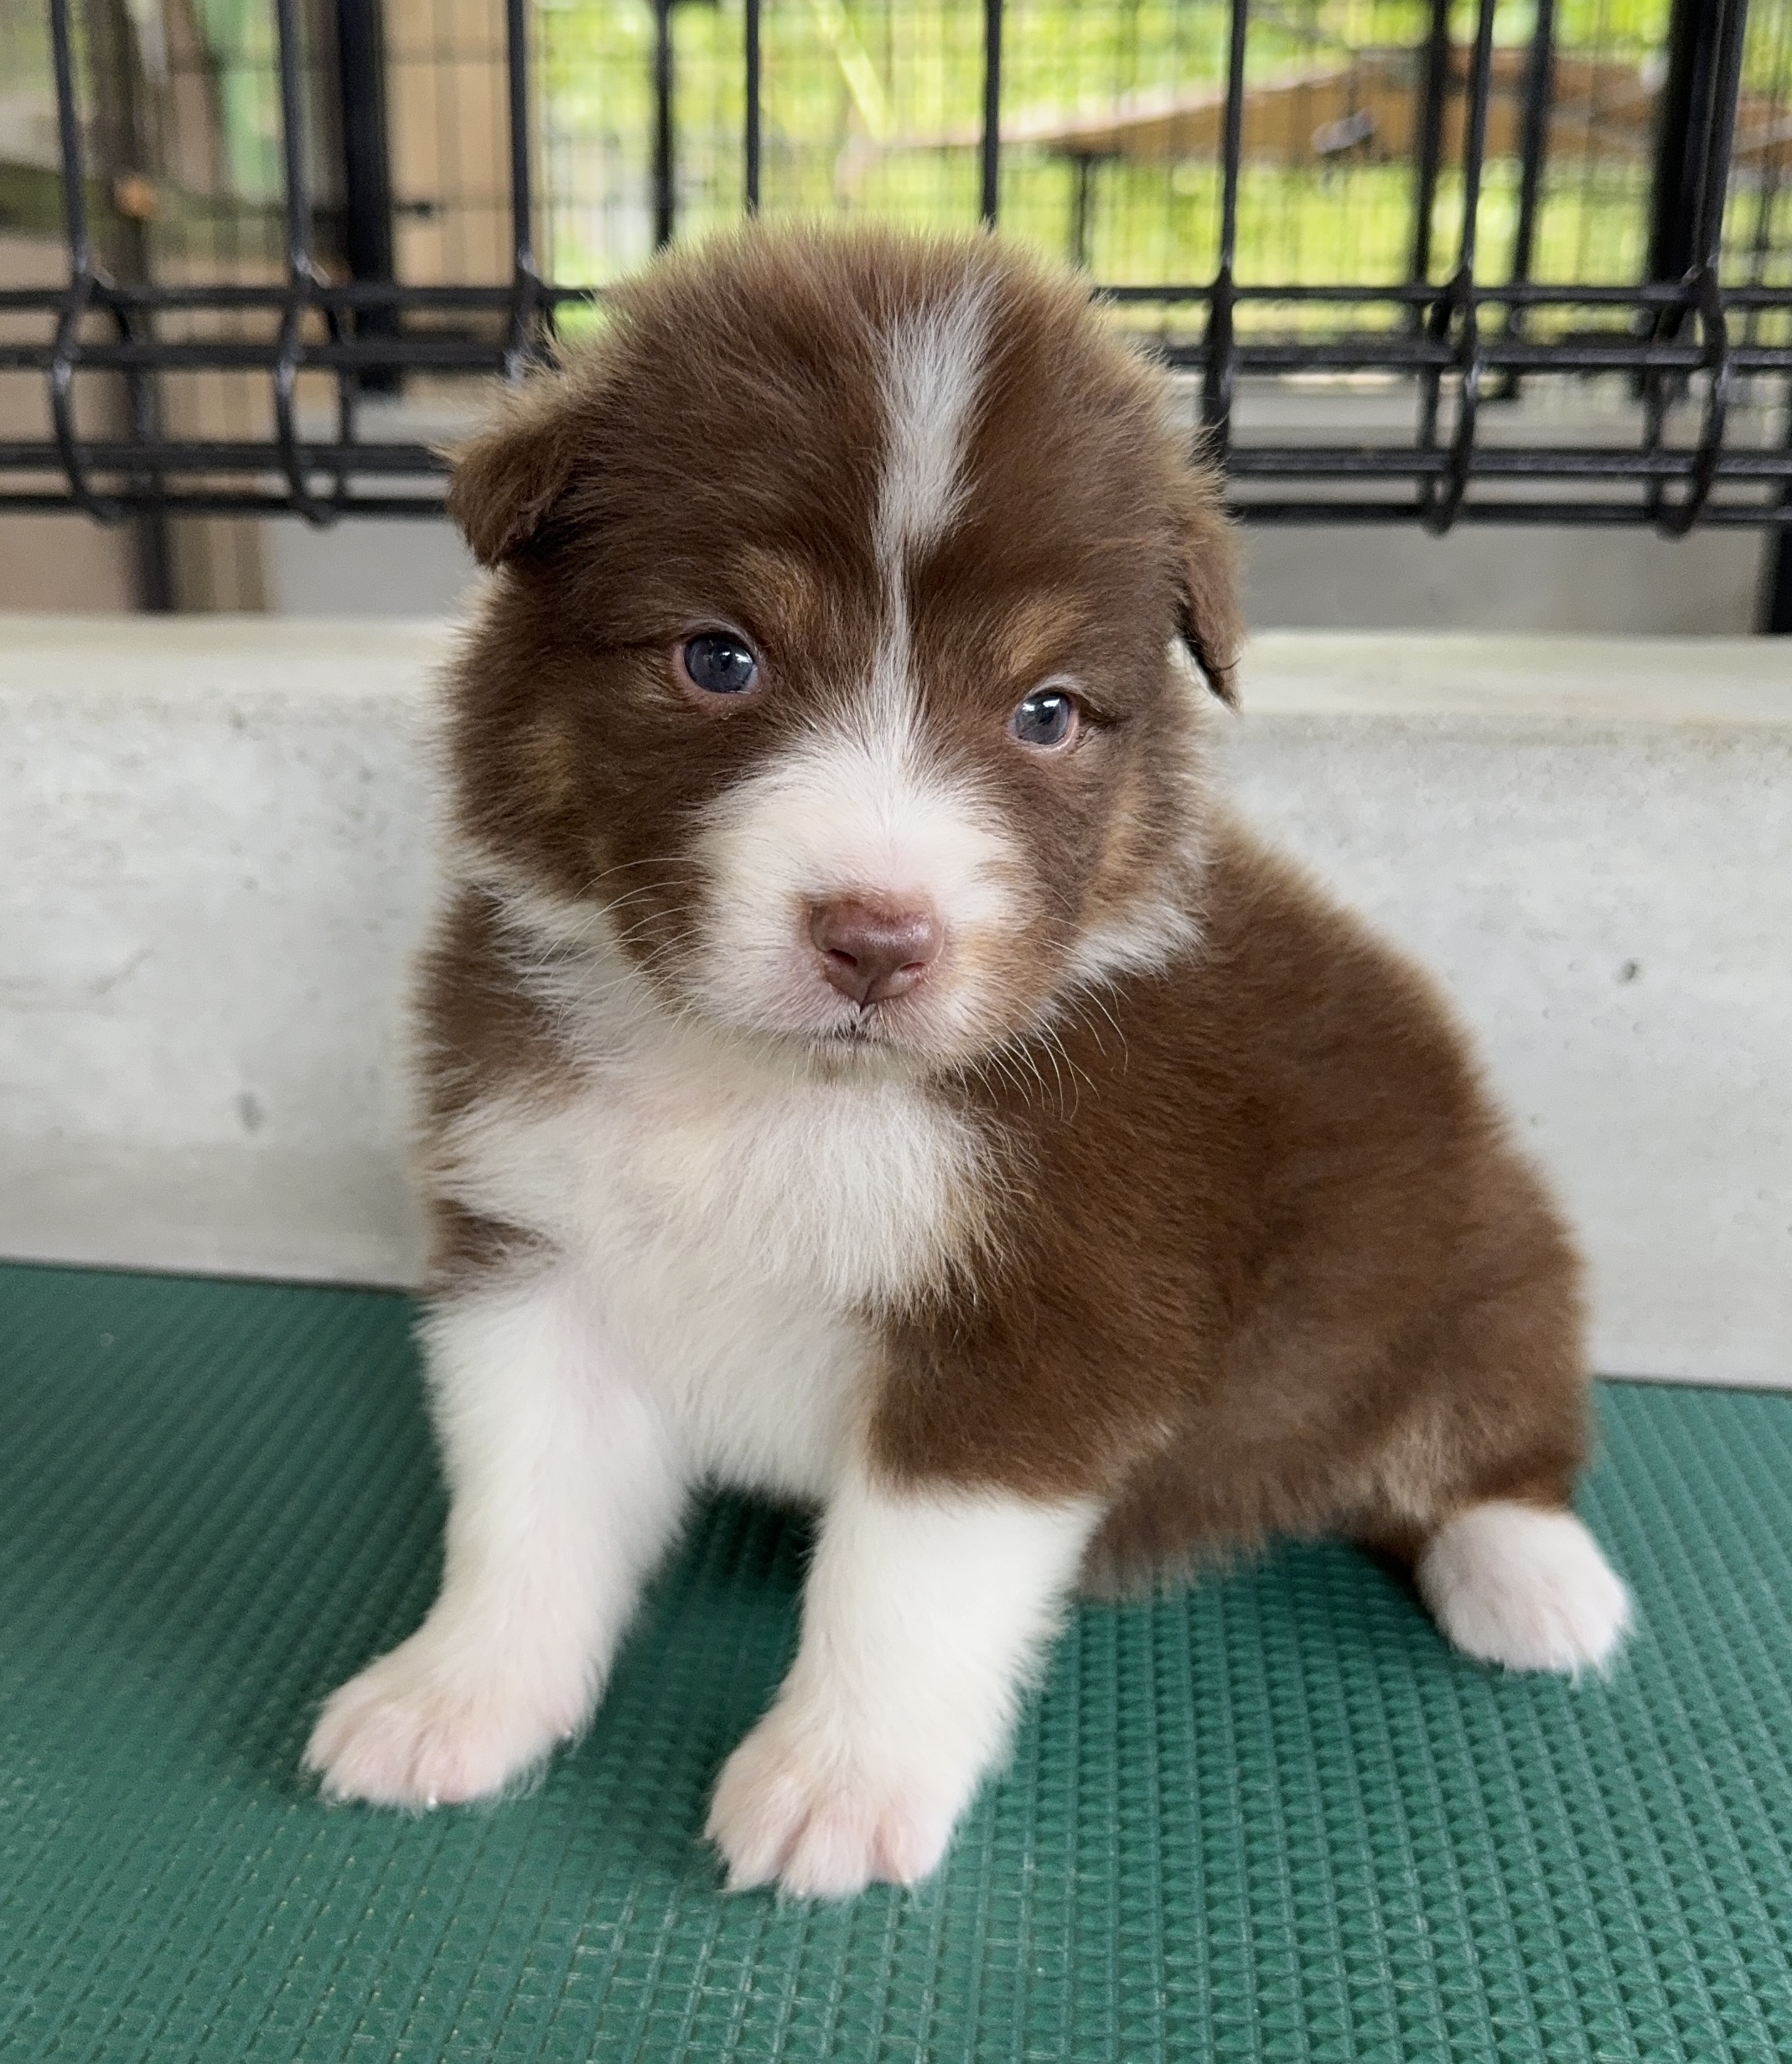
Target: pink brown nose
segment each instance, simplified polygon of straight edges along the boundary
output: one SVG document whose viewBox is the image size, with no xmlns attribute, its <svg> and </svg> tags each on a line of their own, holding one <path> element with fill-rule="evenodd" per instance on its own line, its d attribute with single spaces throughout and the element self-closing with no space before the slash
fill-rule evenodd
<svg viewBox="0 0 1792 2064">
<path fill-rule="evenodd" d="M 861 1006 L 904 994 L 914 988 L 939 956 L 944 942 L 944 926 L 930 906 L 899 907 L 851 898 L 837 898 L 812 905 L 809 928 L 829 984 Z"/>
</svg>

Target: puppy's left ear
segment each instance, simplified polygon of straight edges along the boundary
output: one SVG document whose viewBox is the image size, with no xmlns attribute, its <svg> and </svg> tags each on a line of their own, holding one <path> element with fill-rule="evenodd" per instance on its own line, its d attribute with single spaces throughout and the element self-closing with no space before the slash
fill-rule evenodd
<svg viewBox="0 0 1792 2064">
<path fill-rule="evenodd" d="M 571 480 L 576 442 L 571 433 L 566 376 L 555 371 L 538 374 L 505 403 L 495 421 L 451 454 L 453 473 L 446 505 L 480 563 L 492 568 L 526 550 L 538 540 Z"/>
<path fill-rule="evenodd" d="M 1237 707 L 1235 672 L 1245 632 L 1237 596 L 1238 555 L 1234 527 L 1222 510 L 1218 473 L 1199 464 L 1183 475 L 1176 510 L 1178 549 L 1178 632 L 1183 642 L 1213 692 L 1230 707 Z"/>
</svg>

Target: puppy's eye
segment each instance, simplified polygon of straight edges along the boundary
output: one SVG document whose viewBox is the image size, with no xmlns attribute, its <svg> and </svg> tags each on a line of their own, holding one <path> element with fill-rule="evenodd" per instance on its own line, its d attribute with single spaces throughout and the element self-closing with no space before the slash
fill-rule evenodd
<svg viewBox="0 0 1792 2064">
<path fill-rule="evenodd" d="M 680 655 L 684 671 L 693 686 L 707 693 L 726 696 L 746 693 L 758 685 L 760 667 L 755 654 L 740 636 L 733 633 L 711 632 L 694 636 L 685 643 Z"/>
<path fill-rule="evenodd" d="M 1066 744 L 1075 736 L 1080 723 L 1079 707 L 1074 697 L 1064 688 L 1047 686 L 1033 692 L 1018 707 L 1010 719 L 1009 732 L 1020 743 L 1035 748 L 1051 749 Z"/>
</svg>

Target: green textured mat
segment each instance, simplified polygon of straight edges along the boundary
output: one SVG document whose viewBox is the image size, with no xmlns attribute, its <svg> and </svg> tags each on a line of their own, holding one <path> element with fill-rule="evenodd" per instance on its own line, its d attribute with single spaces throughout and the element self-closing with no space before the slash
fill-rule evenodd
<svg viewBox="0 0 1792 2064">
<path fill-rule="evenodd" d="M 440 1510 L 401 1299 L 378 1294 L 7 1268 L 0 1287 L 0 2057 L 62 2060 L 812 2059 L 1670 2059 L 1792 2057 L 1792 1398 L 1618 1386 L 1604 1394 L 1606 1451 L 1586 1509 L 1639 1595 L 1641 1635 L 1610 1685 L 1500 1681 L 1450 1656 L 1398 1585 L 1344 1549 L 1292 1548 L 1171 1604 L 1082 1612 L 1028 1715 L 1008 1776 L 983 1796 L 939 1880 L 820 1910 L 722 1895 L 697 1835 L 713 1771 L 767 1699 L 792 1641 L 800 1529 L 739 1504 L 714 1509 L 660 1586 L 593 1733 L 532 1796 L 500 1809 L 407 1819 L 320 1806 L 293 1776 L 310 1712 L 344 1673 L 414 1624 L 432 1594 Z"/>
</svg>

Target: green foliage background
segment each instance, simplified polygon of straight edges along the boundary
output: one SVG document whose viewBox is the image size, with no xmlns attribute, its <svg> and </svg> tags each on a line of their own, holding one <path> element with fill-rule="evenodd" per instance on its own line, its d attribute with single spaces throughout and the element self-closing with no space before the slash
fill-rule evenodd
<svg viewBox="0 0 1792 2064">
<path fill-rule="evenodd" d="M 981 0 L 769 0 L 764 10 L 764 195 L 768 212 L 864 212 L 923 224 L 969 223 L 977 210 L 976 131 L 982 80 Z M 645 0 L 541 0 L 541 80 L 550 248 L 559 277 L 600 282 L 644 257 L 654 15 Z M 1127 96 L 1219 87 L 1223 80 L 1230 9 L 1225 0 L 1009 0 L 1004 46 L 1004 119 L 1095 112 Z M 1400 280 L 1409 263 L 1413 198 L 1410 164 L 1358 162 L 1329 171 L 1247 164 L 1240 193 L 1240 276 L 1250 281 L 1310 284 Z M 1211 161 L 1102 166 L 1092 175 L 1090 269 L 1106 283 L 1204 283 L 1215 267 L 1220 179 Z M 696 234 L 737 217 L 742 199 L 743 8 L 691 3 L 675 13 L 680 233 Z M 1649 174 L 1644 158 L 1579 155 L 1551 173 L 1539 224 L 1536 277 L 1619 283 L 1637 278 L 1643 262 Z M 1354 51 L 1421 47 L 1430 13 L 1424 0 L 1261 0 L 1251 11 L 1247 72 L 1253 82 L 1348 65 Z M 1560 0 L 1557 49 L 1660 70 L 1670 0 Z M 1066 158 L 1038 149 L 1013 149 L 1004 161 L 1003 225 L 1062 254 L 1070 248 L 1077 169 Z M 1484 272 L 1503 277 L 1516 222 L 1517 164 L 1489 166 L 1480 220 Z M 1751 79 L 1766 83 L 1785 74 L 1789 0 L 1755 0 L 1748 51 Z M 1434 275 L 1448 270 L 1460 231 L 1461 179 L 1451 171 L 1441 180 L 1433 224 Z M 1494 19 L 1499 44 L 1527 45 L 1535 28 L 1535 0 L 1500 0 Z M 1457 0 L 1452 31 L 1465 43 L 1474 31 L 1473 0 Z M 1732 200 L 1732 239 L 1752 197 Z"/>
</svg>

